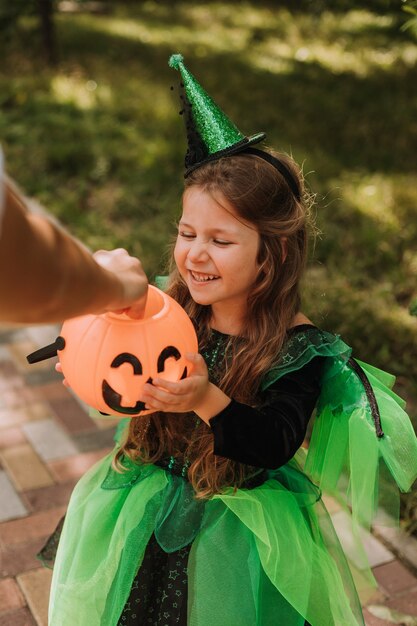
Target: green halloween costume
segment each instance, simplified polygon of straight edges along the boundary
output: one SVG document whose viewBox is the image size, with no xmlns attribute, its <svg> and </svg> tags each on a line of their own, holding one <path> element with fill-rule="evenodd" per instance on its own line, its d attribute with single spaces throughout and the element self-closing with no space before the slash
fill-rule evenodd
<svg viewBox="0 0 417 626">
<path fill-rule="evenodd" d="M 278 470 L 268 470 L 265 482 L 254 489 L 228 489 L 208 500 L 195 500 L 190 483 L 184 478 L 155 465 L 138 465 L 126 461 L 128 472 L 120 474 L 111 469 L 112 453 L 94 466 L 79 482 L 71 499 L 56 559 L 51 594 L 50 626 L 116 626 L 152 534 L 165 552 L 172 552 L 191 544 L 188 562 L 188 626 L 303 626 L 305 618 L 314 626 L 356 626 L 363 623 L 362 614 L 346 561 L 314 481 L 318 481 L 340 499 L 351 505 L 353 534 L 357 539 L 356 553 L 366 572 L 366 564 L 358 533 L 359 526 L 369 527 L 377 508 L 378 498 L 394 497 L 394 480 L 402 490 L 407 490 L 417 474 L 417 447 L 414 433 L 401 401 L 390 389 L 393 377 L 362 363 L 376 397 L 384 435 L 379 438 L 376 433 L 371 396 L 349 359 L 352 350 L 336 335 L 313 329 L 299 333 L 290 339 L 278 364 L 264 379 L 264 389 L 289 372 L 299 369 L 316 356 L 326 357 L 322 385 L 310 447 L 306 461 L 302 453 Z M 383 488 L 378 493 L 378 474 L 385 469 Z"/>
<path fill-rule="evenodd" d="M 174 471 L 178 459 L 171 459 L 167 466 L 136 464 L 125 459 L 126 472 L 118 474 L 111 465 L 115 450 L 89 470 L 76 487 L 71 498 L 56 557 L 50 600 L 50 626 L 119 626 L 129 609 L 130 594 L 147 574 L 151 556 L 187 551 L 186 581 L 187 600 L 180 622 L 192 626 L 304 626 L 305 619 L 313 626 L 364 626 L 363 616 L 349 566 L 321 498 L 321 488 L 334 495 L 344 505 L 352 526 L 351 554 L 369 585 L 373 581 L 360 538 L 359 528 L 369 529 L 381 502 L 393 513 L 398 504 L 398 489 L 408 490 L 417 474 L 417 440 L 401 399 L 390 390 L 395 378 L 379 370 L 351 359 L 351 350 L 338 336 L 310 327 L 289 337 L 275 367 L 264 376 L 261 393 L 289 374 L 300 370 L 317 357 L 323 359 L 320 396 L 308 454 L 302 449 L 281 468 L 264 470 L 259 483 L 233 490 L 232 486 L 206 500 L 197 500 L 187 477 L 185 459 L 182 472 Z M 181 71 L 184 109 L 189 139 L 185 175 L 208 161 L 244 151 L 255 151 L 251 146 L 264 138 L 263 132 L 247 138 L 229 122 L 186 69 L 181 56 L 175 54 L 170 64 Z M 263 153 L 255 152 L 279 170 L 298 200 L 298 184 L 285 165 Z M 215 349 L 205 355 L 207 365 L 216 365 L 217 353 Z M 165 625 L 163 614 L 147 623 Z M 167 578 L 173 579 L 179 574 L 172 569 Z M 175 624 L 167 615 L 167 625 Z"/>
</svg>

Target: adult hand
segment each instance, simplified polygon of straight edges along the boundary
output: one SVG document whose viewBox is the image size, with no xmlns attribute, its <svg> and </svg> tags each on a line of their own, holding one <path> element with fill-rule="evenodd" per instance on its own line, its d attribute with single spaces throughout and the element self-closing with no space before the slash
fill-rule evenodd
<svg viewBox="0 0 417 626">
<path fill-rule="evenodd" d="M 126 249 L 118 248 L 110 251 L 99 250 L 92 255 L 98 264 L 111 273 L 118 282 L 120 286 L 120 295 L 113 300 L 106 306 L 105 311 L 109 311 L 124 312 L 131 317 L 135 319 L 140 319 L 143 315 L 146 303 L 148 280 L 140 262 L 137 258 L 130 256 Z"/>
<path fill-rule="evenodd" d="M 177 382 L 168 381 L 161 378 L 154 378 L 151 384 L 145 384 L 141 400 L 145 402 L 147 408 L 157 411 L 173 412 L 177 413 L 191 411 L 202 402 L 209 388 L 208 371 L 203 357 L 199 354 L 190 353 L 185 355 L 188 360 L 193 364 L 193 370 L 189 377 Z"/>
</svg>

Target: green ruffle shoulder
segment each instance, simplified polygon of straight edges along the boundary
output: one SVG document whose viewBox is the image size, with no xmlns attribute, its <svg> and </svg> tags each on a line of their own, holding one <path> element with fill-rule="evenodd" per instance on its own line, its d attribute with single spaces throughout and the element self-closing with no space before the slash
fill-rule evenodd
<svg viewBox="0 0 417 626">
<path fill-rule="evenodd" d="M 264 379 L 263 388 L 267 387 L 282 376 L 301 367 L 316 356 L 329 357 L 326 361 L 311 439 L 306 460 L 302 463 L 304 471 L 325 491 L 347 504 L 352 511 L 354 521 L 368 529 L 381 508 L 394 518 L 398 517 L 398 489 L 404 492 L 408 491 L 417 476 L 417 442 L 412 424 L 405 410 L 405 402 L 391 390 L 396 380 L 394 376 L 359 360 L 351 357 L 351 349 L 338 336 L 313 328 L 297 335 L 288 342 L 287 347 L 278 364 Z"/>
</svg>

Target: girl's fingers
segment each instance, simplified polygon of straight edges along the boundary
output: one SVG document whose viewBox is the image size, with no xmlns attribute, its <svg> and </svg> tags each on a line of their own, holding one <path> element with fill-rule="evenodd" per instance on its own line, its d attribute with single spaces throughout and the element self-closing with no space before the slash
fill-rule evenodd
<svg viewBox="0 0 417 626">
<path fill-rule="evenodd" d="M 204 359 L 201 354 L 197 353 L 186 353 L 185 356 L 187 359 L 193 363 L 193 370 L 190 376 L 200 375 L 204 375 L 207 371 L 207 367 L 205 363 Z"/>
<path fill-rule="evenodd" d="M 179 395 L 183 395 L 189 392 L 188 385 L 183 383 L 184 381 L 179 382 L 175 382 L 166 380 L 159 378 L 154 378 L 152 386 L 149 386 L 148 391 L 152 390 L 156 388 L 161 388 L 168 391 L 172 394 Z M 146 392 L 146 386 L 145 389 Z"/>
<path fill-rule="evenodd" d="M 166 403 L 160 401 L 153 397 L 143 395 L 142 397 L 143 401 L 145 404 L 145 410 L 156 411 L 166 410 Z"/>
<path fill-rule="evenodd" d="M 55 369 L 58 373 L 62 374 L 62 367 L 60 363 L 59 362 L 55 364 Z M 70 386 L 67 380 L 65 378 L 62 380 L 62 384 L 68 388 L 70 388 Z"/>
<path fill-rule="evenodd" d="M 153 389 L 145 392 L 143 398 L 146 404 L 151 404 L 156 401 L 157 402 L 161 402 L 170 406 L 175 406 L 180 401 L 177 396 L 167 391 L 157 388 L 151 388 Z"/>
</svg>

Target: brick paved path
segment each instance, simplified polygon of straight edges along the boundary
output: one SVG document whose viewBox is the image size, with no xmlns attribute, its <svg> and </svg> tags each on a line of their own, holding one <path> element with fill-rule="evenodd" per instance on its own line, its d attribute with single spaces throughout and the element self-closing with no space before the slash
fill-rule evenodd
<svg viewBox="0 0 417 626">
<path fill-rule="evenodd" d="M 95 462 L 112 448 L 114 428 L 106 422 L 96 424 L 72 395 L 61 383 L 61 377 L 55 373 L 52 360 L 30 366 L 26 362 L 26 354 L 53 341 L 59 333 L 55 326 L 0 329 L 0 626 L 46 626 L 48 593 L 51 575 L 34 556 L 55 527 L 66 508 L 69 496 L 76 481 Z M 393 623 L 417 626 L 417 579 L 398 558 L 378 540 L 370 535 L 367 540 L 368 551 L 380 589 L 372 598 L 363 598 L 364 604 L 373 605 L 365 613 L 368 626 L 382 626 Z M 329 509 L 338 532 L 343 534 L 344 514 L 329 501 Z M 390 613 L 392 621 L 381 619 L 389 608 L 398 611 Z"/>
</svg>

